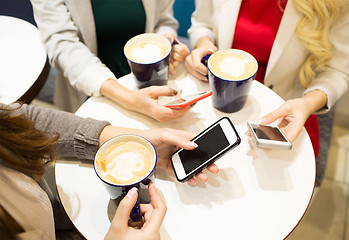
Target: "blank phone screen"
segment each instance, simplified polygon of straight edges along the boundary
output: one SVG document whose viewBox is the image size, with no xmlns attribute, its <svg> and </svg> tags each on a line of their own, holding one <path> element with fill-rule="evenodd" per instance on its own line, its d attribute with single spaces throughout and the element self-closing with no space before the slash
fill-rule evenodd
<svg viewBox="0 0 349 240">
<path fill-rule="evenodd" d="M 193 142 L 198 143 L 198 147 L 193 150 L 183 150 L 179 152 L 179 155 L 183 165 L 186 174 L 188 174 L 208 160 L 224 149 L 230 145 L 220 125 L 218 124 L 209 131 Z"/>
<path fill-rule="evenodd" d="M 282 133 L 277 129 L 277 128 L 269 126 L 259 125 L 257 125 L 252 127 L 257 137 L 261 139 L 272 140 L 286 142 L 288 141 L 283 137 Z"/>
</svg>

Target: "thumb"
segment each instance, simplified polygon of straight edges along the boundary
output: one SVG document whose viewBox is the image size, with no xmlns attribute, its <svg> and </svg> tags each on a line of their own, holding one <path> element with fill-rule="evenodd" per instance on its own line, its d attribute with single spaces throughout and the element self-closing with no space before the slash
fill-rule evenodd
<svg viewBox="0 0 349 240">
<path fill-rule="evenodd" d="M 130 214 L 132 209 L 136 203 L 138 195 L 138 189 L 135 187 L 134 187 L 130 189 L 127 194 L 119 204 L 119 205 L 112 221 L 115 224 L 119 224 L 117 225 L 122 226 L 127 227 Z"/>
<path fill-rule="evenodd" d="M 171 45 L 175 39 L 175 36 L 173 32 L 169 31 L 165 33 L 165 37 L 170 41 Z"/>
<path fill-rule="evenodd" d="M 148 88 L 150 89 L 151 87 L 151 91 L 149 93 L 152 97 L 167 96 L 174 96 L 178 94 L 178 91 L 174 89 L 173 89 L 169 86 L 152 86 Z"/>
<path fill-rule="evenodd" d="M 259 123 L 262 124 L 266 125 L 270 124 L 274 122 L 278 119 L 287 115 L 287 112 L 285 108 L 283 108 L 283 105 L 273 111 L 267 114 L 259 119 L 258 120 Z"/>
</svg>

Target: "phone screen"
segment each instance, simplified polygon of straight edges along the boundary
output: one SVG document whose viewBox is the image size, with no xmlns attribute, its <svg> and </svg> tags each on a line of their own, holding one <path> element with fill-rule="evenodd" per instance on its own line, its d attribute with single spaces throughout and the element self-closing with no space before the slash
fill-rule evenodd
<svg viewBox="0 0 349 240">
<path fill-rule="evenodd" d="M 272 140 L 278 141 L 287 142 L 287 141 L 283 136 L 281 132 L 276 127 L 261 125 L 253 125 L 252 127 L 257 137 L 261 139 Z"/>
<path fill-rule="evenodd" d="M 218 124 L 209 131 L 194 141 L 199 146 L 193 150 L 183 150 L 179 152 L 179 155 L 183 165 L 185 173 L 188 174 L 191 172 L 203 163 L 220 152 L 224 149 L 230 145 L 220 125 Z"/>
</svg>

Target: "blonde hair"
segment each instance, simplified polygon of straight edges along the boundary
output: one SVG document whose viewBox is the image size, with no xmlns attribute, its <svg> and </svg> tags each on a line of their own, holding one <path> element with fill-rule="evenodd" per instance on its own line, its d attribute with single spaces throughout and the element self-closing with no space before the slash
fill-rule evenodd
<svg viewBox="0 0 349 240">
<path fill-rule="evenodd" d="M 330 31 L 333 24 L 348 12 L 348 0 L 295 0 L 295 5 L 302 16 L 297 26 L 297 32 L 298 36 L 309 53 L 299 72 L 300 81 L 303 87 L 306 88 L 314 77 L 316 73 L 323 69 L 326 64 L 333 58 L 332 49 L 332 45 L 329 36 Z"/>
</svg>

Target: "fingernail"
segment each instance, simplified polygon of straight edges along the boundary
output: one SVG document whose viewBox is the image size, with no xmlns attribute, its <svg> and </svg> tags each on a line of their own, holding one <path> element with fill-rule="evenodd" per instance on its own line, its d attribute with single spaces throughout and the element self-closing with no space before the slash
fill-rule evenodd
<svg viewBox="0 0 349 240">
<path fill-rule="evenodd" d="M 131 199 L 135 197 L 137 193 L 138 189 L 135 187 L 134 187 L 130 189 L 127 194 L 126 197 L 131 198 Z"/>
<path fill-rule="evenodd" d="M 189 141 L 188 143 L 187 141 L 187 145 L 194 147 L 195 148 L 199 146 L 194 142 Z"/>
<path fill-rule="evenodd" d="M 188 180 L 188 183 L 191 185 L 196 185 L 196 181 L 194 180 Z"/>
</svg>

